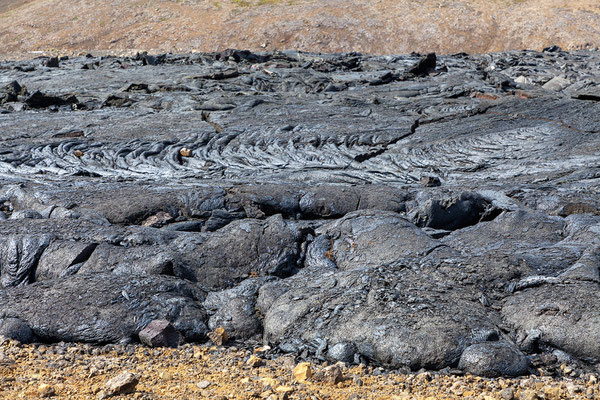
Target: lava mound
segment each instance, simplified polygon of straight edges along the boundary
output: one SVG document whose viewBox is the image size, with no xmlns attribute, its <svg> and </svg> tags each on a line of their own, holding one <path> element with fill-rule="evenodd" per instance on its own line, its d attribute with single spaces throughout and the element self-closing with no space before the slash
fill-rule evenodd
<svg viewBox="0 0 600 400">
<path fill-rule="evenodd" d="M 359 54 L 257 53 L 235 50 L 213 53 L 38 59 L 0 64 L 0 334 L 25 342 L 156 343 L 204 342 L 218 330 L 234 343 L 264 342 L 276 350 L 324 360 L 363 363 L 415 370 L 448 368 L 485 376 L 515 376 L 541 369 L 550 370 L 567 361 L 588 369 L 600 362 L 600 88 L 600 53 L 566 52 L 552 47 L 543 53 L 528 51 L 486 54 L 367 56 Z"/>
</svg>

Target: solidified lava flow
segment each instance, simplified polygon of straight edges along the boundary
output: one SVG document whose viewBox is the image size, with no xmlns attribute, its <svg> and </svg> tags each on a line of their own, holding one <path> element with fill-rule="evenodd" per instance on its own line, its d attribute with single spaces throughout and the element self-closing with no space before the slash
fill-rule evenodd
<svg viewBox="0 0 600 400">
<path fill-rule="evenodd" d="M 413 370 L 445 368 L 487 377 L 517 376 L 570 362 L 591 371 L 600 360 L 600 105 L 600 52 L 545 50 L 486 54 L 365 56 L 360 54 L 260 53 L 230 50 L 218 53 L 62 58 L 0 63 L 0 334 L 27 342 L 125 343 L 140 340 L 140 332 L 153 320 L 167 320 L 186 342 L 206 342 L 208 333 L 222 326 L 234 343 L 266 343 L 276 351 L 315 359 Z"/>
</svg>

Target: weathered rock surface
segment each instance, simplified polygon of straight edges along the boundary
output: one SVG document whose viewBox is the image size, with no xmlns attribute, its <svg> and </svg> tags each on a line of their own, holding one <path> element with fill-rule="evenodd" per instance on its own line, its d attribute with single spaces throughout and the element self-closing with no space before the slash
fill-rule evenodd
<svg viewBox="0 0 600 400">
<path fill-rule="evenodd" d="M 0 258 L 0 333 L 23 340 L 107 343 L 141 339 L 140 333 L 152 320 L 163 320 L 188 341 L 206 341 L 208 331 L 221 332 L 234 342 L 261 338 L 274 349 L 328 361 L 369 362 L 396 368 L 457 369 L 484 376 L 519 375 L 571 359 L 590 369 L 600 362 L 597 294 L 600 282 L 600 135 L 599 103 L 591 95 L 600 83 L 600 54 L 592 52 L 528 51 L 485 55 L 419 56 L 316 55 L 296 52 L 207 54 L 61 59 L 58 68 L 39 67 L 44 60 L 0 63 Z"/>
<path fill-rule="evenodd" d="M 135 336 L 154 319 L 166 319 L 189 340 L 203 340 L 207 331 L 206 324 L 206 314 L 201 303 L 204 299 L 204 292 L 187 282 L 172 277 L 121 275 L 97 273 L 90 275 L 75 275 L 5 290 L 0 301 L 0 308 L 5 318 L 20 318 L 30 327 L 34 334 L 45 341 L 79 341 L 96 343 L 115 342 Z"/>
</svg>

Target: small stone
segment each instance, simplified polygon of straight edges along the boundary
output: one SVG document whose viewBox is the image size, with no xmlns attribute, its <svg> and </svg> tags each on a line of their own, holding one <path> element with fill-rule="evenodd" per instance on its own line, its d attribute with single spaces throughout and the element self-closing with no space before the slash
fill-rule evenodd
<svg viewBox="0 0 600 400">
<path fill-rule="evenodd" d="M 544 394 L 546 399 L 549 400 L 560 400 L 561 396 L 561 389 L 558 387 L 547 387 L 545 388 L 544 389 Z"/>
<path fill-rule="evenodd" d="M 474 375 L 489 377 L 506 376 L 517 376 L 527 373 L 528 363 L 526 356 L 517 348 L 513 344 L 506 342 L 499 341 L 497 342 L 487 342 L 474 344 L 466 348 L 463 352 L 459 361 L 459 368 Z"/>
<path fill-rule="evenodd" d="M 161 211 L 156 214 L 149 217 L 142 223 L 142 226 L 150 227 L 159 228 L 165 225 L 174 220 L 173 216 L 167 212 Z"/>
<path fill-rule="evenodd" d="M 262 346 L 255 349 L 253 353 L 256 354 L 262 353 L 267 351 L 271 350 L 271 347 L 267 345 L 263 346 Z"/>
<path fill-rule="evenodd" d="M 354 356 L 357 351 L 356 347 L 353 343 L 349 342 L 342 342 L 334 345 L 329 348 L 328 352 L 328 356 L 333 359 L 339 361 L 349 362 L 353 361 Z"/>
<path fill-rule="evenodd" d="M 182 335 L 166 320 L 152 320 L 139 334 L 140 341 L 150 347 L 177 347 L 182 341 Z"/>
<path fill-rule="evenodd" d="M 441 185 L 441 182 L 439 178 L 435 176 L 422 176 L 420 180 L 421 184 L 426 187 L 436 187 Z"/>
<path fill-rule="evenodd" d="M 261 378 L 260 381 L 264 386 L 269 386 L 274 387 L 278 385 L 279 383 L 278 381 L 273 378 L 267 377 L 263 377 L 265 378 Z"/>
<path fill-rule="evenodd" d="M 324 368 L 315 373 L 313 377 L 315 381 L 324 382 L 333 385 L 340 383 L 344 380 L 342 369 L 340 365 L 336 364 Z"/>
<path fill-rule="evenodd" d="M 540 399 L 536 392 L 532 390 L 526 390 L 522 392 L 521 392 L 519 396 L 519 399 L 522 400 L 538 400 Z"/>
<path fill-rule="evenodd" d="M 85 154 L 80 150 L 74 150 L 73 155 L 76 157 L 80 158 Z"/>
<path fill-rule="evenodd" d="M 168 372 L 167 372 L 164 371 L 159 374 L 159 378 L 164 381 L 168 381 L 173 379 L 173 375 Z"/>
<path fill-rule="evenodd" d="M 300 382 L 304 382 L 313 376 L 311 365 L 309 362 L 302 362 L 297 365 L 293 370 L 293 376 L 296 381 Z"/>
<path fill-rule="evenodd" d="M 567 365 L 566 364 L 562 364 L 560 368 L 562 368 L 561 369 L 565 375 L 569 374 L 573 372 L 573 369 Z"/>
<path fill-rule="evenodd" d="M 122 373 L 106 382 L 105 386 L 105 390 L 103 394 L 103 398 L 119 395 L 133 393 L 136 387 L 139 382 L 139 378 L 134 374 L 127 371 L 122 372 Z"/>
<path fill-rule="evenodd" d="M 38 388 L 37 393 L 38 391 L 39 396 L 43 398 L 47 397 L 51 397 L 55 395 L 55 389 L 51 386 L 47 384 L 41 384 Z"/>
<path fill-rule="evenodd" d="M 246 366 L 247 365 L 252 368 L 254 368 L 259 367 L 264 365 L 264 361 L 259 357 L 258 357 L 255 355 L 251 355 L 246 362 Z"/>
<path fill-rule="evenodd" d="M 542 86 L 546 90 L 558 92 L 563 90 L 569 86 L 571 85 L 571 81 L 565 78 L 558 76 L 553 78 Z"/>
<path fill-rule="evenodd" d="M 218 328 L 211 332 L 207 335 L 212 342 L 219 346 L 220 346 L 227 342 L 228 338 L 228 336 L 224 328 L 222 327 L 218 327 Z"/>
<path fill-rule="evenodd" d="M 52 57 L 45 61 L 45 66 L 51 68 L 58 68 L 59 66 L 59 58 L 57 57 Z"/>
<path fill-rule="evenodd" d="M 211 384 L 211 382 L 209 381 L 204 380 L 204 381 L 199 382 L 195 385 L 200 389 L 204 389 L 208 388 Z"/>
<path fill-rule="evenodd" d="M 280 386 L 277 386 L 275 389 L 276 392 L 283 393 L 292 393 L 294 390 L 294 388 L 290 386 L 284 385 Z"/>
<path fill-rule="evenodd" d="M 509 387 L 510 388 L 506 388 L 500 391 L 500 395 L 503 400 L 513 400 L 514 398 L 514 391 L 513 389 Z"/>
<path fill-rule="evenodd" d="M 193 152 L 191 149 L 187 148 L 184 147 L 179 150 L 179 154 L 183 157 L 192 157 Z"/>
<path fill-rule="evenodd" d="M 363 386 L 363 382 L 358 376 L 354 375 L 353 374 L 352 379 L 353 384 L 360 387 Z"/>
</svg>

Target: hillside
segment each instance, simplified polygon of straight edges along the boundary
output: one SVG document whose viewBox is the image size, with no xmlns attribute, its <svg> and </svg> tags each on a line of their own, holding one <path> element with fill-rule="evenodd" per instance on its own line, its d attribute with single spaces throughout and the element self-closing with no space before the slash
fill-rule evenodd
<svg viewBox="0 0 600 400">
<path fill-rule="evenodd" d="M 252 50 L 295 49 L 309 51 L 338 52 L 356 51 L 376 54 L 436 51 L 440 53 L 470 52 L 478 53 L 527 48 L 539 50 L 553 44 L 569 49 L 597 47 L 600 42 L 600 6 L 596 0 L 401 0 L 332 0 L 326 1 L 300 0 L 112 0 L 91 2 L 80 0 L 5 0 L 0 3 L 0 52 L 5 56 L 36 51 L 63 53 L 98 50 L 120 53 L 139 50 L 148 50 L 157 52 L 214 51 L 229 48 L 244 48 Z"/>
</svg>

